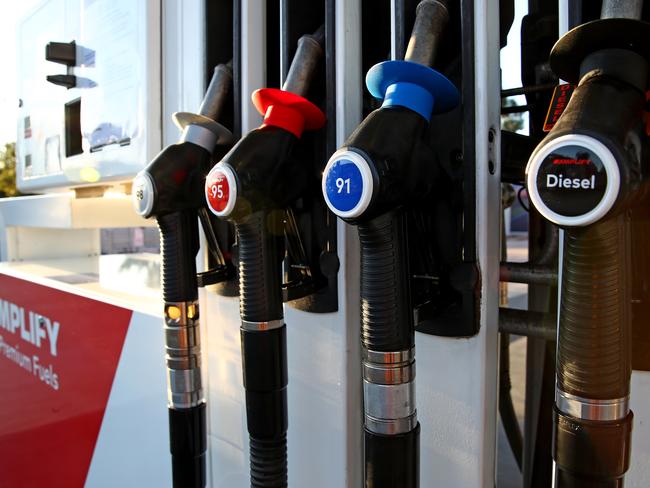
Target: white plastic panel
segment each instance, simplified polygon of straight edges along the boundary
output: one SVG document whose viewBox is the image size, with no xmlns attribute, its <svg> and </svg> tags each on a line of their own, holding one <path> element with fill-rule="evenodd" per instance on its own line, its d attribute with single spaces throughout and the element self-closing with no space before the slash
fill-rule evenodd
<svg viewBox="0 0 650 488">
<path fill-rule="evenodd" d="M 475 92 L 476 142 L 476 203 L 477 247 L 481 278 L 480 329 L 478 334 L 470 338 L 444 338 L 416 333 L 416 342 L 418 418 L 421 424 L 421 487 L 467 488 L 493 488 L 495 484 L 497 402 L 498 327 L 499 233 L 493 230 L 500 228 L 500 169 L 490 174 L 488 160 L 498 161 L 500 104 L 498 4 L 497 0 L 475 0 L 474 5 Z M 492 129 L 496 140 L 490 149 L 487 136 Z"/>
<path fill-rule="evenodd" d="M 17 124 L 17 182 L 20 190 L 32 192 L 59 188 L 93 185 L 105 182 L 130 180 L 160 148 L 161 131 L 160 116 L 160 0 L 48 0 L 26 17 L 18 29 L 18 71 L 20 107 Z M 73 68 L 45 60 L 45 48 L 48 42 L 72 42 L 76 43 L 77 64 Z M 46 75 L 62 75 L 66 73 L 77 76 L 77 86 L 69 89 L 47 82 Z M 82 135 L 81 152 L 68 150 L 65 145 L 73 140 L 66 135 L 71 131 Z M 76 119 L 65 115 L 65 106 L 80 101 L 80 116 Z"/>
<path fill-rule="evenodd" d="M 134 312 L 130 323 L 90 466 L 85 486 L 89 488 L 112 487 L 142 487 L 146 486 L 167 487 L 172 485 L 171 459 L 169 455 L 167 393 L 164 358 L 164 341 L 161 323 L 163 317 Z"/>
</svg>

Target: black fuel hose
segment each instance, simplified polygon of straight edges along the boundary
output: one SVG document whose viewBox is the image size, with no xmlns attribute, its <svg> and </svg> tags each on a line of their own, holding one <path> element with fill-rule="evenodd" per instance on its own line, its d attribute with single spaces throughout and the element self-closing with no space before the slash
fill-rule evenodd
<svg viewBox="0 0 650 488">
<path fill-rule="evenodd" d="M 367 222 L 358 225 L 361 248 L 361 265 L 362 343 L 367 349 L 375 351 L 398 351 L 411 349 L 414 345 L 413 313 L 410 298 L 410 284 L 406 216 L 402 208 L 379 216 Z"/>
<path fill-rule="evenodd" d="M 237 222 L 236 227 L 238 237 L 240 289 L 241 341 L 248 428 L 250 438 L 250 466 L 251 486 L 255 488 L 286 487 L 288 478 L 287 467 L 287 387 L 288 381 L 286 339 L 286 326 L 283 319 L 282 278 L 282 262 L 284 254 L 284 241 L 282 221 L 278 219 L 279 212 L 258 211 Z"/>
<path fill-rule="evenodd" d="M 199 247 L 198 238 L 198 228 L 197 213 L 192 209 L 163 215 L 157 218 L 161 239 L 161 282 L 164 301 L 168 303 L 175 302 L 187 302 L 196 300 L 198 296 L 197 290 L 196 267 L 193 259 L 198 252 Z"/>
<path fill-rule="evenodd" d="M 371 351 L 375 357 L 391 357 L 393 351 L 412 351 L 414 347 L 414 326 L 411 302 L 406 213 L 401 207 L 358 225 L 361 248 L 361 289 L 362 325 L 361 340 L 365 351 Z M 419 486 L 419 436 L 420 428 L 415 416 L 414 391 L 414 381 L 402 383 L 404 371 L 390 370 L 389 374 L 376 375 L 374 383 L 364 382 L 364 388 L 371 394 L 366 396 L 366 403 L 377 402 L 365 405 L 368 413 L 386 411 L 386 406 L 379 404 L 389 400 L 386 396 L 372 394 L 372 389 L 382 390 L 387 384 L 401 390 L 405 401 L 389 406 L 404 425 L 401 432 L 396 434 L 387 429 L 381 434 L 382 419 L 371 419 L 377 425 L 372 430 L 368 428 L 368 417 L 365 430 L 365 472 L 366 486 L 413 488 Z M 369 364 L 372 358 L 367 358 L 364 368 L 369 369 Z M 410 371 L 415 366 L 409 363 L 406 368 Z M 384 361 L 384 365 L 395 361 Z"/>
</svg>

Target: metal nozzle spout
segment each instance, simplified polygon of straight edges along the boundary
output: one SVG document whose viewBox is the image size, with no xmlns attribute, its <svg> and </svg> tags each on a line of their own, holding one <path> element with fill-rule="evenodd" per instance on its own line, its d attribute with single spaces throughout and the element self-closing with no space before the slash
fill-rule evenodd
<svg viewBox="0 0 650 488">
<path fill-rule="evenodd" d="M 643 0 L 603 0 L 601 12 L 601 19 L 612 18 L 626 18 L 640 20 L 643 7 Z"/>
<path fill-rule="evenodd" d="M 427 66 L 432 66 L 436 56 L 441 36 L 449 19 L 449 15 L 447 7 L 447 0 L 422 0 L 418 5 L 416 11 L 416 18 L 406 52 L 405 60 Z"/>
<path fill-rule="evenodd" d="M 282 89 L 296 94 L 304 97 L 308 91 L 319 61 L 323 54 L 323 46 L 325 34 L 325 29 L 323 24 L 311 35 L 303 35 L 298 41 L 298 46 Z"/>
<path fill-rule="evenodd" d="M 214 121 L 218 121 L 226 101 L 232 85 L 232 60 L 225 64 L 220 64 L 215 67 L 212 78 L 199 108 L 198 113 Z"/>
</svg>

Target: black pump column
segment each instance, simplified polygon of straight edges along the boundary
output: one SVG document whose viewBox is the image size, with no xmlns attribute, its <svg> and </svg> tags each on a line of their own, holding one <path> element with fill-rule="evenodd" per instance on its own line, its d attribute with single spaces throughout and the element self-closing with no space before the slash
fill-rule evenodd
<svg viewBox="0 0 650 488">
<path fill-rule="evenodd" d="M 555 462 L 555 486 L 561 488 L 622 487 L 624 475 L 629 466 L 632 419 L 629 403 L 631 364 L 631 297 L 630 222 L 627 210 L 643 197 L 646 174 L 642 164 L 646 136 L 642 123 L 648 79 L 648 65 L 650 25 L 635 19 L 607 18 L 581 25 L 564 35 L 553 48 L 550 59 L 551 67 L 560 78 L 578 84 L 566 110 L 553 129 L 532 154 L 527 167 L 527 184 L 531 201 L 542 216 L 564 229 L 564 239 L 557 351 L 553 455 Z M 604 1 L 603 13 L 611 14 L 608 1 Z"/>
<path fill-rule="evenodd" d="M 411 299 L 408 242 L 408 208 L 421 205 L 436 187 L 440 167 L 429 141 L 428 125 L 432 114 L 450 110 L 459 103 L 458 91 L 444 76 L 430 68 L 449 15 L 445 1 L 426 0 L 420 2 L 405 61 L 387 61 L 374 66 L 367 74 L 366 81 L 370 94 L 383 101 L 381 108 L 371 113 L 352 134 L 341 149 L 330 158 L 322 176 L 323 194 L 330 209 L 338 216 L 358 227 L 361 247 L 362 368 L 363 372 L 365 449 L 365 487 L 388 487 L 413 488 L 419 486 L 419 433 L 415 397 L 414 313 Z"/>
<path fill-rule="evenodd" d="M 205 196 L 211 211 L 219 217 L 234 221 L 238 239 L 242 355 L 248 429 L 250 436 L 251 487 L 287 487 L 287 386 L 288 380 L 286 327 L 283 316 L 282 263 L 285 253 L 284 224 L 285 208 L 305 192 L 309 176 L 307 165 L 292 156 L 292 149 L 305 130 L 317 130 L 325 124 L 325 116 L 316 106 L 304 98 L 323 52 L 324 29 L 320 28 L 315 34 L 302 36 L 283 89 L 261 89 L 252 94 L 253 103 L 265 117 L 262 126 L 250 132 L 215 166 L 206 179 Z"/>
<path fill-rule="evenodd" d="M 207 445 L 206 408 L 201 379 L 201 362 L 197 276 L 195 261 L 199 248 L 198 211 L 206 205 L 201 193 L 206 175 L 212 164 L 211 159 L 216 147 L 232 144 L 232 134 L 217 121 L 232 88 L 232 72 L 229 64 L 217 66 L 198 113 L 174 113 L 175 122 L 183 130 L 180 142 L 167 147 L 134 179 L 132 195 L 135 211 L 144 217 L 157 219 L 161 237 L 162 266 L 161 270 L 165 320 L 165 342 L 168 379 L 168 399 L 173 486 L 177 488 L 200 488 L 206 486 L 206 451 Z"/>
</svg>

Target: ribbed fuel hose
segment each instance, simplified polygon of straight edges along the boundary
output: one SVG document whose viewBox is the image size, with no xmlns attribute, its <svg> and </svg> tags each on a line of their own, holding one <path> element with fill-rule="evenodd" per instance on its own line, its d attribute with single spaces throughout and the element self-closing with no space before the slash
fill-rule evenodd
<svg viewBox="0 0 650 488">
<path fill-rule="evenodd" d="M 157 218 L 161 238 L 162 274 L 162 288 L 165 305 L 166 362 L 169 379 L 169 410 L 170 448 L 172 460 L 173 487 L 179 487 L 203 488 L 206 484 L 206 411 L 201 382 L 198 298 L 194 258 L 199 250 L 197 213 L 189 210 L 162 215 Z"/>
<path fill-rule="evenodd" d="M 564 392 L 581 397 L 599 400 L 626 398 L 629 394 L 631 369 L 630 352 L 630 299 L 628 281 L 630 266 L 626 234 L 629 230 L 622 217 L 601 222 L 583 229 L 577 228 L 566 230 L 564 238 L 564 264 L 563 268 L 557 367 L 557 385 Z"/>
<path fill-rule="evenodd" d="M 415 393 L 414 326 L 410 295 L 410 288 L 406 213 L 400 208 L 358 225 L 361 248 L 361 287 L 363 364 L 365 411 L 365 474 L 366 486 L 376 488 L 391 487 L 416 488 L 419 484 L 419 428 L 415 408 Z"/>
<path fill-rule="evenodd" d="M 622 487 L 624 474 L 629 466 L 630 440 L 632 414 L 629 408 L 631 365 L 630 252 L 629 223 L 625 214 L 582 228 L 565 229 L 559 328 L 558 333 L 556 375 L 556 429 L 554 441 L 557 486 L 564 488 L 611 487 Z"/>
<path fill-rule="evenodd" d="M 286 326 L 283 319 L 282 278 L 282 262 L 284 254 L 284 239 L 281 211 L 258 211 L 236 222 L 239 252 L 240 312 L 242 323 L 241 332 L 242 354 L 248 428 L 250 439 L 250 475 L 252 488 L 278 488 L 287 486 L 287 431 L 288 427 L 287 408 L 287 387 L 288 381 L 286 339 Z"/>
</svg>

